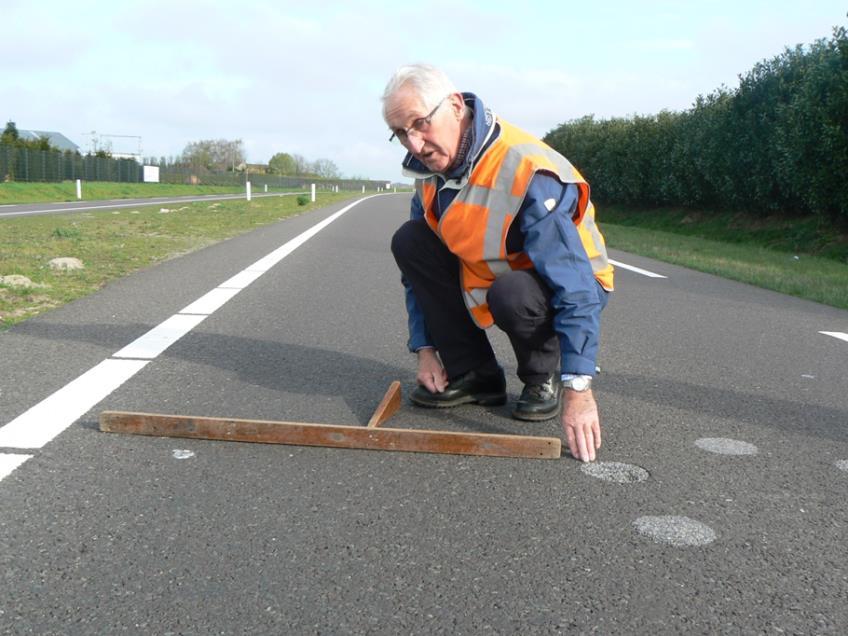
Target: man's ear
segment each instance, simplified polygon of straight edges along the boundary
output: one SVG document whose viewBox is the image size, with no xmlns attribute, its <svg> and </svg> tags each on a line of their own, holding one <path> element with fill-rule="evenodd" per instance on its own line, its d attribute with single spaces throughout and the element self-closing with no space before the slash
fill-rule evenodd
<svg viewBox="0 0 848 636">
<path fill-rule="evenodd" d="M 453 93 L 450 97 L 451 106 L 454 113 L 457 119 L 462 119 L 463 113 L 464 115 L 465 106 L 463 97 L 461 93 Z"/>
</svg>

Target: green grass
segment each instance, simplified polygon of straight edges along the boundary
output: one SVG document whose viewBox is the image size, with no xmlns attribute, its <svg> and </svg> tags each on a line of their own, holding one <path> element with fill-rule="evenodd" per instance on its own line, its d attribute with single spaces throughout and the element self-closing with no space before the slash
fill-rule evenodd
<svg viewBox="0 0 848 636">
<path fill-rule="evenodd" d="M 37 286 L 26 288 L 0 282 L 0 329 L 94 292 L 110 281 L 161 261 L 190 252 L 224 239 L 314 208 L 354 197 L 349 193 L 319 194 L 316 202 L 300 206 L 296 196 L 255 198 L 250 203 L 240 200 L 163 205 L 61 215 L 49 215 L 0 219 L 0 276 L 23 275 Z M 52 271 L 47 263 L 55 257 L 75 257 L 83 261 L 86 269 L 74 271 Z"/>
<path fill-rule="evenodd" d="M 94 200 L 176 196 L 240 193 L 244 191 L 244 186 L 222 186 L 146 183 L 83 182 L 82 187 L 83 200 Z M 76 186 L 74 181 L 65 181 L 60 183 L 22 183 L 16 182 L 0 183 L 0 205 L 24 203 L 76 201 Z"/>
<path fill-rule="evenodd" d="M 819 227 L 816 222 L 782 217 L 748 220 L 741 216 L 727 213 L 697 213 L 674 210 L 633 210 L 615 206 L 599 207 L 600 226 L 610 247 L 837 307 L 848 309 L 848 236 L 833 227 Z"/>
</svg>

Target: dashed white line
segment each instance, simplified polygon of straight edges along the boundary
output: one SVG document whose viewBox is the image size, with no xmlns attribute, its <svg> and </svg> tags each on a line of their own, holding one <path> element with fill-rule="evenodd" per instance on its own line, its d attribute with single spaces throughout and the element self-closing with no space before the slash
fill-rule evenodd
<svg viewBox="0 0 848 636">
<path fill-rule="evenodd" d="M 174 343 L 189 332 L 243 289 L 305 242 L 356 205 L 372 197 L 364 197 L 348 205 L 286 243 L 164 321 L 128 345 L 31 408 L 0 429 L 0 447 L 28 449 L 41 448 L 124 383 Z M 0 480 L 31 456 L 27 455 L 0 455 Z"/>
<path fill-rule="evenodd" d="M 820 334 L 826 335 L 848 342 L 848 333 L 841 332 L 837 332 L 819 331 Z"/>
<path fill-rule="evenodd" d="M 627 270 L 632 271 L 651 278 L 667 278 L 666 276 L 656 273 L 637 267 L 630 265 L 611 259 L 608 261 L 615 266 Z"/>
</svg>

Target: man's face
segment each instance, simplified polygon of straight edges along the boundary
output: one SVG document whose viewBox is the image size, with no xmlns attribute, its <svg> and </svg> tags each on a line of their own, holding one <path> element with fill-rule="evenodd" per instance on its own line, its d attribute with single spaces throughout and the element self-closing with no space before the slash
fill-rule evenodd
<svg viewBox="0 0 848 636">
<path fill-rule="evenodd" d="M 410 130 L 406 138 L 401 137 L 402 143 L 412 155 L 433 172 L 444 172 L 451 166 L 457 154 L 461 133 L 461 122 L 463 110 L 463 102 L 460 94 L 450 94 L 433 114 L 430 124 L 424 131 Z M 426 108 L 413 88 L 404 85 L 386 103 L 386 122 L 392 130 L 407 130 L 418 120 L 428 116 L 433 108 Z"/>
</svg>

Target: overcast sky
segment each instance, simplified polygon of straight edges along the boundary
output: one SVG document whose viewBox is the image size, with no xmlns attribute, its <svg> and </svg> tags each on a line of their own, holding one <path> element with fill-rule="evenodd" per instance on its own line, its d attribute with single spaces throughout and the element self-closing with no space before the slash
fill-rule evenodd
<svg viewBox="0 0 848 636">
<path fill-rule="evenodd" d="M 0 117 L 22 129 L 57 130 L 88 151 L 92 131 L 104 134 L 141 136 L 143 155 L 179 155 L 188 142 L 209 138 L 243 139 L 249 162 L 262 163 L 280 151 L 333 160 L 345 176 L 398 180 L 402 147 L 391 145 L 380 113 L 382 88 L 396 67 L 409 62 L 429 62 L 443 67 L 461 90 L 475 91 L 496 113 L 540 136 L 565 121 L 593 113 L 600 118 L 688 109 L 696 97 L 723 85 L 730 87 L 758 61 L 780 54 L 785 47 L 831 37 L 833 27 L 847 23 L 845 0 L 682 0 L 517 2 L 442 0 L 408 3 L 374 0 L 335 2 L 153 0 L 137 1 L 0 0 Z M 114 151 L 137 150 L 136 140 L 112 138 Z"/>
</svg>

